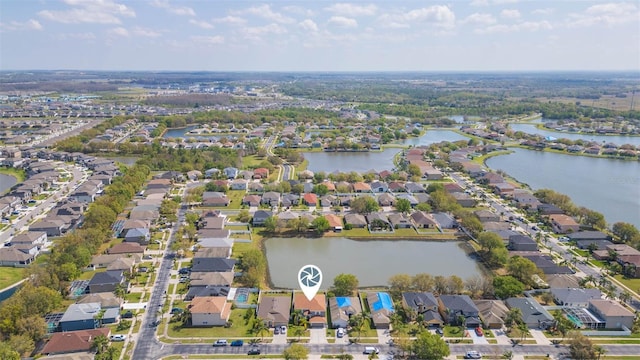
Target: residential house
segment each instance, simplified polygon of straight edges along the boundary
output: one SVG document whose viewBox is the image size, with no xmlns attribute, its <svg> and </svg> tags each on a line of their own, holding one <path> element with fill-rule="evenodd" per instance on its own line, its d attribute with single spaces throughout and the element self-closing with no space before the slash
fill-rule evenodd
<svg viewBox="0 0 640 360">
<path fill-rule="evenodd" d="M 207 285 L 203 286 L 190 286 L 187 292 L 184 296 L 184 300 L 189 301 L 199 297 L 227 297 L 229 293 L 230 289 L 228 286 L 212 285 Z"/>
<path fill-rule="evenodd" d="M 119 317 L 119 309 L 111 308 L 103 312 L 100 303 L 70 304 L 58 323 L 60 328 L 63 332 L 69 331 L 94 329 L 99 328 L 104 323 L 111 323 L 116 322 Z M 102 312 L 102 319 L 98 318 Z"/>
<path fill-rule="evenodd" d="M 371 188 L 370 185 L 364 182 L 357 182 L 353 184 L 353 188 L 354 192 L 359 193 L 366 193 L 371 192 Z"/>
<path fill-rule="evenodd" d="M 522 257 L 529 259 L 535 264 L 537 268 L 543 271 L 545 275 L 552 274 L 571 274 L 574 272 L 566 266 L 560 266 L 555 263 L 549 256 L 540 254 L 535 255 L 525 255 Z"/>
<path fill-rule="evenodd" d="M 510 308 L 519 308 L 522 314 L 522 320 L 528 327 L 533 328 L 545 329 L 555 324 L 555 320 L 551 314 L 534 299 L 529 297 L 523 298 L 510 298 L 505 301 L 506 305 Z"/>
<path fill-rule="evenodd" d="M 76 302 L 78 304 L 95 303 L 99 303 L 102 310 L 103 309 L 114 308 L 119 309 L 122 305 L 123 300 L 119 298 L 112 292 L 101 292 L 99 293 L 91 293 L 85 295 Z"/>
<path fill-rule="evenodd" d="M 93 350 L 94 343 L 94 339 L 99 336 L 109 337 L 111 333 L 111 329 L 107 327 L 94 329 L 71 331 L 54 333 L 49 339 L 42 349 L 41 353 L 44 355 L 50 356 L 58 354 L 66 354 L 82 352 L 89 352 Z"/>
<path fill-rule="evenodd" d="M 211 326 L 223 326 L 228 322 L 231 311 L 231 304 L 226 302 L 226 297 L 202 296 L 204 297 L 195 297 L 189 306 L 189 311 L 191 315 L 192 322 L 192 326 L 196 327 Z"/>
<path fill-rule="evenodd" d="M 331 323 L 333 328 L 347 328 L 350 318 L 355 315 L 362 313 L 362 309 L 359 297 L 331 297 L 329 300 L 329 306 L 331 317 Z"/>
<path fill-rule="evenodd" d="M 416 228 L 427 229 L 432 229 L 438 227 L 438 223 L 432 214 L 421 211 L 414 211 L 410 216 L 411 219 Z"/>
<path fill-rule="evenodd" d="M 442 326 L 444 323 L 443 319 L 439 312 L 439 303 L 435 296 L 430 292 L 404 292 L 402 295 L 402 303 L 405 308 L 411 309 L 417 314 L 422 316 L 424 323 L 430 326 Z"/>
<path fill-rule="evenodd" d="M 535 240 L 528 236 L 519 234 L 517 235 L 511 235 L 509 238 L 508 249 L 514 251 L 538 251 L 538 246 Z"/>
<path fill-rule="evenodd" d="M 509 310 L 502 300 L 487 300 L 483 299 L 481 300 L 474 300 L 474 302 L 479 311 L 480 318 L 482 321 L 485 327 L 492 329 L 501 329 L 504 325 L 504 320 L 509 311 Z"/>
<path fill-rule="evenodd" d="M 233 167 L 228 167 L 223 169 L 223 172 L 226 178 L 227 177 L 229 179 L 235 179 L 238 175 L 239 171 L 237 168 Z"/>
<path fill-rule="evenodd" d="M 388 189 L 390 192 L 397 193 L 404 192 L 406 191 L 404 182 L 397 181 L 393 181 L 388 184 Z"/>
<path fill-rule="evenodd" d="M 347 213 L 349 214 L 345 214 L 344 219 L 345 224 L 350 226 L 353 228 L 363 228 L 367 226 L 367 221 L 365 217 L 363 215 L 359 214 L 351 213 Z"/>
<path fill-rule="evenodd" d="M 439 310 L 444 322 L 453 325 L 460 325 L 460 319 L 465 318 L 461 323 L 468 327 L 477 327 L 481 325 L 481 322 L 479 318 L 479 311 L 475 304 L 468 295 L 440 295 L 439 300 Z"/>
<path fill-rule="evenodd" d="M 89 293 L 114 292 L 118 286 L 122 286 L 126 288 L 125 278 L 122 270 L 110 270 L 102 272 L 96 272 L 89 282 L 87 288 Z"/>
<path fill-rule="evenodd" d="M 188 179 L 194 181 L 195 181 L 202 177 L 203 175 L 201 171 L 195 170 L 191 170 L 186 173 Z M 211 177 L 211 175 L 207 177 Z M 214 169 L 217 170 L 219 169 Z"/>
<path fill-rule="evenodd" d="M 190 274 L 190 278 L 189 287 L 191 288 L 211 286 L 222 287 L 229 289 L 230 288 L 234 278 L 234 272 L 193 272 L 193 270 Z"/>
<path fill-rule="evenodd" d="M 301 311 L 306 317 L 311 328 L 323 328 L 327 325 L 326 318 L 326 303 L 327 305 L 325 294 L 316 294 L 310 301 L 302 292 L 295 292 L 293 299 L 293 311 Z"/>
<path fill-rule="evenodd" d="M 273 216 L 273 213 L 270 211 L 261 210 L 257 210 L 254 214 L 252 220 L 252 225 L 255 226 L 263 226 L 265 222 L 266 219 Z"/>
<path fill-rule="evenodd" d="M 542 215 L 563 214 L 564 214 L 564 211 L 555 205 L 551 204 L 542 203 L 537 206 L 537 208 L 538 212 Z"/>
<path fill-rule="evenodd" d="M 572 241 L 581 242 L 579 241 L 590 240 L 610 241 L 612 240 L 611 236 L 599 231 L 579 231 L 571 233 L 566 236 Z"/>
<path fill-rule="evenodd" d="M 595 288 L 553 288 L 548 291 L 553 295 L 555 303 L 561 306 L 568 307 L 576 307 L 587 308 L 590 300 L 599 299 L 603 298 L 600 290 Z"/>
<path fill-rule="evenodd" d="M 283 194 L 281 200 L 281 205 L 284 207 L 290 207 L 299 205 L 300 201 L 300 196 L 296 194 L 288 193 L 287 194 Z"/>
<path fill-rule="evenodd" d="M 473 213 L 478 217 L 478 219 L 482 222 L 496 222 L 501 220 L 500 215 L 488 210 L 484 209 L 480 210 L 478 210 Z"/>
<path fill-rule="evenodd" d="M 192 272 L 228 272 L 233 271 L 236 261 L 235 259 L 217 258 L 193 258 L 192 265 Z"/>
<path fill-rule="evenodd" d="M 318 204 L 318 199 L 316 194 L 312 193 L 305 193 L 303 196 L 303 203 L 308 206 L 317 206 Z"/>
<path fill-rule="evenodd" d="M 343 226 L 342 217 L 341 219 L 338 215 L 332 214 L 327 214 L 323 216 L 327 219 L 330 229 L 335 232 L 339 232 L 343 230 Z"/>
<path fill-rule="evenodd" d="M 396 197 L 398 200 L 403 199 L 408 200 L 412 208 L 418 205 L 420 202 L 417 197 L 411 194 L 407 193 L 401 193 L 396 196 Z"/>
<path fill-rule="evenodd" d="M 463 207 L 474 207 L 476 204 L 476 200 L 468 194 L 461 192 L 455 192 L 451 194 L 458 204 Z"/>
<path fill-rule="evenodd" d="M 268 205 L 272 207 L 276 207 L 280 205 L 280 197 L 281 199 L 280 193 L 269 191 L 270 192 L 266 192 L 262 195 L 261 204 L 266 205 Z"/>
<path fill-rule="evenodd" d="M 567 215 L 563 214 L 553 214 L 549 216 L 549 220 L 554 231 L 554 232 L 563 234 L 572 232 L 576 232 L 580 230 L 580 225 L 571 217 Z"/>
<path fill-rule="evenodd" d="M 62 235 L 68 229 L 68 225 L 64 221 L 60 220 L 39 220 L 29 226 L 29 231 L 41 232 L 45 232 L 48 237 L 53 237 Z"/>
<path fill-rule="evenodd" d="M 134 242 L 125 242 L 116 244 L 107 250 L 107 254 L 143 254 L 145 248 L 138 243 Z"/>
<path fill-rule="evenodd" d="M 247 190 L 248 188 L 248 181 L 244 179 L 235 179 L 230 182 L 230 189 L 235 190 Z"/>
<path fill-rule="evenodd" d="M 388 184 L 384 182 L 380 181 L 374 181 L 370 184 L 371 190 L 372 192 L 377 193 L 383 193 L 388 191 Z"/>
<path fill-rule="evenodd" d="M 259 179 L 265 179 L 269 177 L 269 170 L 266 168 L 258 168 L 254 170 L 254 178 Z"/>
<path fill-rule="evenodd" d="M 228 206 L 230 202 L 229 198 L 223 193 L 219 192 L 205 192 L 202 197 L 202 205 L 210 207 L 217 207 Z"/>
<path fill-rule="evenodd" d="M 257 314 L 257 318 L 262 320 L 268 327 L 288 326 L 291 309 L 291 296 L 262 296 L 258 305 Z"/>
<path fill-rule="evenodd" d="M 0 266 L 19 267 L 25 267 L 30 264 L 35 260 L 35 255 L 28 251 L 24 252 L 16 248 L 14 245 L 10 247 L 4 247 L 0 248 Z"/>
<path fill-rule="evenodd" d="M 148 228 L 135 228 L 127 230 L 124 241 L 129 242 L 135 242 L 141 245 L 148 245 L 151 237 L 150 232 Z"/>
<path fill-rule="evenodd" d="M 261 201 L 261 197 L 258 195 L 245 195 L 242 200 L 242 205 L 250 206 L 253 207 L 257 207 L 260 205 Z"/>
<path fill-rule="evenodd" d="M 391 222 L 392 227 L 396 229 L 405 228 L 412 228 L 413 224 L 411 218 L 407 215 L 403 213 L 393 213 L 388 216 L 388 217 L 390 224 Z"/>
<path fill-rule="evenodd" d="M 37 245 L 40 249 L 47 241 L 47 235 L 45 232 L 35 231 L 27 231 L 27 232 L 19 234 L 15 236 L 11 239 L 11 245 L 22 244 L 30 244 Z"/>
<path fill-rule="evenodd" d="M 380 206 L 392 206 L 395 204 L 396 200 L 395 196 L 389 193 L 382 193 L 377 197 L 377 201 Z"/>
<path fill-rule="evenodd" d="M 595 299 L 589 301 L 588 310 L 601 319 L 605 321 L 605 325 L 604 328 L 609 329 L 623 329 L 621 328 L 631 329 L 633 325 L 635 314 L 624 307 L 616 301 L 609 299 Z"/>
<path fill-rule="evenodd" d="M 371 318 L 376 329 L 389 329 L 391 322 L 391 316 L 395 311 L 393 306 L 393 302 L 390 295 L 386 292 L 371 292 L 367 294 L 367 300 L 371 313 Z"/>
<path fill-rule="evenodd" d="M 426 190 L 422 184 L 413 182 L 409 182 L 405 183 L 405 188 L 408 193 L 424 193 Z"/>
<path fill-rule="evenodd" d="M 220 170 L 216 168 L 213 168 L 205 170 L 205 175 L 204 173 L 205 178 L 212 178 L 217 177 L 220 172 Z"/>
</svg>

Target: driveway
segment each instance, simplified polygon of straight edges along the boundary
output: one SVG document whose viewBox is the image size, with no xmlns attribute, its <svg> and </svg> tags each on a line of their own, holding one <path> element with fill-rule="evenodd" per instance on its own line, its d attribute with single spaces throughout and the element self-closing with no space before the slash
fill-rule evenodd
<svg viewBox="0 0 640 360">
<path fill-rule="evenodd" d="M 536 341 L 537 345 L 550 345 L 551 341 L 545 336 L 542 330 L 536 329 L 529 329 L 529 331 L 532 336 Z"/>
<path fill-rule="evenodd" d="M 389 342 L 392 338 L 391 337 L 388 329 L 376 329 L 376 331 L 378 338 L 378 343 L 381 344 L 388 344 Z"/>
<path fill-rule="evenodd" d="M 326 336 L 326 329 L 324 328 L 320 329 L 317 329 L 313 328 L 315 329 L 310 329 L 310 344 L 327 344 L 328 342 Z"/>
<path fill-rule="evenodd" d="M 473 340 L 473 344 L 488 344 L 488 340 L 483 336 L 478 336 L 475 331 L 475 330 L 470 328 L 468 329 L 467 330 L 467 334 L 468 332 L 470 338 Z"/>
<path fill-rule="evenodd" d="M 497 344 L 504 345 L 510 345 L 512 344 L 510 338 L 508 337 L 503 329 L 499 329 L 497 330 L 491 330 L 493 333 L 497 341 Z"/>
</svg>

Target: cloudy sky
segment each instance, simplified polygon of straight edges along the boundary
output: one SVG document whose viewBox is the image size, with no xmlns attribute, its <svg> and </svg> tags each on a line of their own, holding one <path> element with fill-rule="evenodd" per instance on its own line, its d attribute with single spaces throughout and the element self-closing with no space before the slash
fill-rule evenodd
<svg viewBox="0 0 640 360">
<path fill-rule="evenodd" d="M 39 69 L 152 70 L 265 71 L 404 71 L 633 70 L 640 71 L 640 1 L 614 2 L 574 0 L 478 0 L 462 1 L 405 0 L 337 2 L 321 0 L 295 1 L 273 0 L 269 2 L 242 0 L 1 0 L 0 5 L 0 70 Z"/>
</svg>

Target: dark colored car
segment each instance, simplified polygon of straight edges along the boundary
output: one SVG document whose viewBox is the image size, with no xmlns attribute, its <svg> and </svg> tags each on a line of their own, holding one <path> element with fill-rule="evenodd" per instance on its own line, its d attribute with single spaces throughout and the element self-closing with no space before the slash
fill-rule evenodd
<svg viewBox="0 0 640 360">
<path fill-rule="evenodd" d="M 230 346 L 243 346 L 244 343 L 243 340 L 235 340 L 230 343 Z"/>
<path fill-rule="evenodd" d="M 252 347 L 248 352 L 247 354 L 250 355 L 260 355 L 261 353 L 260 349 L 257 347 Z"/>
</svg>

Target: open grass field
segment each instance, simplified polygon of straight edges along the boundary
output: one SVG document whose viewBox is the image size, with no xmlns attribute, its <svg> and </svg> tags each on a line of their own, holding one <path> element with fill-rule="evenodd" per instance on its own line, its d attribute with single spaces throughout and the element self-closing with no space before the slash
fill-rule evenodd
<svg viewBox="0 0 640 360">
<path fill-rule="evenodd" d="M 0 289 L 3 289 L 16 283 L 24 278 L 24 273 L 25 269 L 21 268 L 6 267 L 2 267 L 0 270 Z"/>
<path fill-rule="evenodd" d="M 615 279 L 622 283 L 622 284 L 626 286 L 633 291 L 637 293 L 640 292 L 640 279 L 625 278 L 621 275 L 615 275 Z"/>
</svg>

